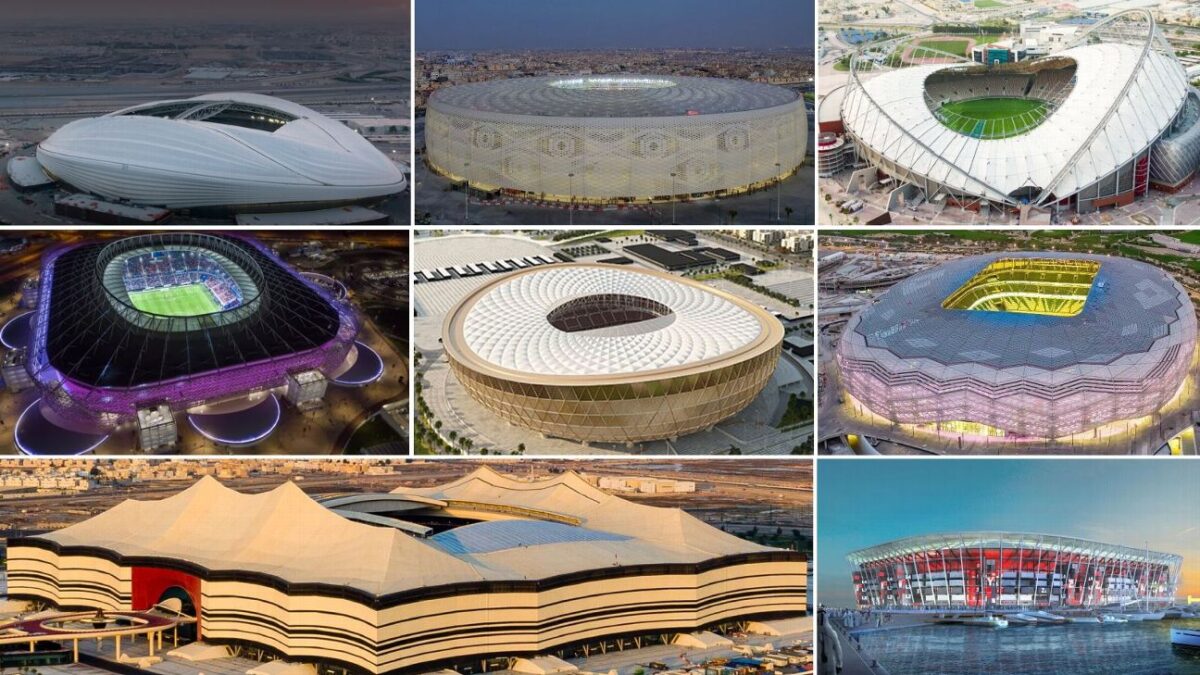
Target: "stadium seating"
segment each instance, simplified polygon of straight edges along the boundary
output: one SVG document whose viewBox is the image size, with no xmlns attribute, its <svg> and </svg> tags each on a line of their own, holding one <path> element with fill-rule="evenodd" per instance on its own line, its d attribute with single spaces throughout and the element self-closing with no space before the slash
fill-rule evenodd
<svg viewBox="0 0 1200 675">
<path fill-rule="evenodd" d="M 180 250 L 147 253 L 131 257 L 124 262 L 123 281 L 127 291 L 134 292 L 196 284 L 204 284 L 223 311 L 239 306 L 243 300 L 240 288 L 220 264 L 209 257 L 194 251 Z"/>
</svg>

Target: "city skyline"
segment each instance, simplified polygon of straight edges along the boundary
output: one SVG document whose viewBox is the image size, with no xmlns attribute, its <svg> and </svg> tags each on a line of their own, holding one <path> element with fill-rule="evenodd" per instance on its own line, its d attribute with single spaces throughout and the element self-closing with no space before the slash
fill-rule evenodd
<svg viewBox="0 0 1200 675">
<path fill-rule="evenodd" d="M 957 531 L 1009 531 L 1068 536 L 1182 555 L 1184 559 L 1178 593 L 1180 597 L 1200 595 L 1200 541 L 1196 537 L 1195 513 L 1200 512 L 1200 473 L 1194 463 L 1145 462 L 1136 460 L 981 460 L 940 458 L 935 461 L 824 461 L 820 477 L 821 500 L 817 531 L 821 533 L 817 560 L 819 603 L 832 607 L 854 607 L 852 566 L 845 557 L 853 551 L 909 536 Z"/>
<path fill-rule="evenodd" d="M 335 4 L 322 0 L 255 0 L 249 3 L 241 0 L 212 0 L 202 4 L 164 3 L 153 0 L 111 0 L 102 4 L 84 0 L 51 0 L 43 3 L 16 5 L 5 7 L 5 22 L 40 22 L 52 18 L 55 23 L 87 22 L 100 21 L 109 24 L 126 24 L 147 21 L 157 22 L 220 23 L 243 21 L 262 21 L 274 24 L 290 24 L 307 21 L 346 23 L 361 21 L 395 21 L 407 24 L 410 14 L 410 0 L 343 0 Z"/>
<path fill-rule="evenodd" d="M 415 10 L 419 51 L 441 50 L 566 49 L 578 50 L 601 49 L 742 48 L 770 49 L 813 46 L 813 16 L 811 3 L 774 0 L 751 0 L 732 4 L 719 0 L 664 0 L 652 3 L 623 0 L 601 3 L 562 3 L 549 0 L 516 0 L 503 4 L 479 0 L 458 0 L 451 2 L 420 2 Z M 562 30 L 573 25 L 587 30 Z"/>
</svg>

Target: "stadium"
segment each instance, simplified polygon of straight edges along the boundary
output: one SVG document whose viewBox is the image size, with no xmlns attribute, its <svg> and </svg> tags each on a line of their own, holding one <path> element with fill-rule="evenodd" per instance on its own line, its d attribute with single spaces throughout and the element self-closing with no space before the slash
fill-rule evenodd
<svg viewBox="0 0 1200 675">
<path fill-rule="evenodd" d="M 748 406 L 767 384 L 778 363 L 784 333 L 782 324 L 767 311 L 733 295 L 690 280 L 655 271 L 605 264 L 570 264 L 528 269 L 510 274 L 474 290 L 445 316 L 441 340 L 454 375 L 477 402 L 506 422 L 552 437 L 589 442 L 631 444 L 648 440 L 671 439 L 710 427 Z"/>
<path fill-rule="evenodd" d="M 1061 438 L 1156 413 L 1184 388 L 1196 347 L 1196 313 L 1187 291 L 1168 273 L 1153 266 L 1124 258 L 1082 254 L 1042 252 L 1038 253 L 995 253 L 956 259 L 910 277 L 897 284 L 848 320 L 835 354 L 843 387 L 856 403 L 886 420 L 944 434 L 987 438 L 992 442 Z"/>
<path fill-rule="evenodd" d="M 8 540 L 8 597 L 58 609 L 147 610 L 165 599 L 178 598 L 204 643 L 261 647 L 292 662 L 339 666 L 363 673 L 424 672 L 467 663 L 471 673 L 488 658 L 556 653 L 565 658 L 620 644 L 668 644 L 701 630 L 744 630 L 805 616 L 808 565 L 801 553 L 761 546 L 722 532 L 679 509 L 638 505 L 600 491 L 572 472 L 534 481 L 516 480 L 483 467 L 453 482 L 429 488 L 402 488 L 386 494 L 358 493 L 315 501 L 290 482 L 263 494 L 239 494 L 207 476 L 177 495 L 154 501 L 128 500 L 90 519 L 48 534 Z"/>
<path fill-rule="evenodd" d="M 1004 532 L 962 532 L 908 537 L 854 552 L 847 559 L 856 569 L 852 574 L 858 608 L 933 610 L 960 609 L 1038 609 L 1055 611 L 1129 607 L 1139 612 L 1174 605 L 1183 559 L 1173 554 L 1061 536 Z"/>
<path fill-rule="evenodd" d="M 251 210 L 281 207 L 300 209 L 377 200 L 404 191 L 407 182 L 399 167 L 354 130 L 306 107 L 270 96 L 240 93 L 216 93 L 188 99 L 153 102 L 66 124 L 37 146 L 36 159 L 49 176 L 76 189 L 111 200 L 172 209 L 205 208 Z"/>
<path fill-rule="evenodd" d="M 1026 207 L 1046 212 L 1092 213 L 1102 208 L 1127 205 L 1155 190 L 1174 193 L 1189 184 L 1200 164 L 1200 96 L 1148 10 L 1126 10 L 1092 27 L 1061 50 L 1036 58 L 1016 60 L 1006 52 L 985 63 L 937 48 L 951 43 L 935 35 L 909 36 L 864 47 L 850 61 L 850 78 L 841 102 L 840 119 L 860 158 L 869 162 L 878 178 L 892 177 L 908 186 L 905 198 L 910 203 L 947 203 L 974 210 L 994 207 L 1016 212 Z"/>
<path fill-rule="evenodd" d="M 170 232 L 58 247 L 43 255 L 36 310 L 17 318 L 21 344 L 6 345 L 21 356 L 29 383 L 41 396 L 24 411 L 13 432 L 18 449 L 29 454 L 67 454 L 91 450 L 116 430 L 134 429 L 144 450 L 172 444 L 177 437 L 174 416 L 182 412 L 200 435 L 226 446 L 249 446 L 270 434 L 281 417 L 279 395 L 301 410 L 319 405 L 328 385 L 363 386 L 382 376 L 382 359 L 357 338 L 360 323 L 350 306 L 288 267 L 267 248 L 251 240 L 228 236 Z"/>
<path fill-rule="evenodd" d="M 734 195 L 770 186 L 792 175 L 804 159 L 808 134 L 805 108 L 799 94 L 781 87 L 727 79 L 628 74 L 619 76 L 531 77 L 462 85 L 439 90 L 429 100 L 425 129 L 426 161 L 432 170 L 455 181 L 464 181 L 475 189 L 540 200 L 598 204 L 639 203 Z"/>
</svg>

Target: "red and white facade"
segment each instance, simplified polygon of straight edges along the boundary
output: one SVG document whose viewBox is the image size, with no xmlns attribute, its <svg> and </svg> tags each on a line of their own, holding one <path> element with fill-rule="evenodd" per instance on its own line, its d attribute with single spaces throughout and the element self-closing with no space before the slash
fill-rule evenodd
<svg viewBox="0 0 1200 675">
<path fill-rule="evenodd" d="M 1144 602 L 1155 607 L 1173 604 L 1183 559 L 1178 555 L 1053 535 L 989 532 L 965 532 L 910 537 L 854 552 L 847 557 L 856 568 L 853 577 L 856 601 L 859 608 L 920 609 L 1001 609 L 1006 608 L 1087 609 Z"/>
</svg>

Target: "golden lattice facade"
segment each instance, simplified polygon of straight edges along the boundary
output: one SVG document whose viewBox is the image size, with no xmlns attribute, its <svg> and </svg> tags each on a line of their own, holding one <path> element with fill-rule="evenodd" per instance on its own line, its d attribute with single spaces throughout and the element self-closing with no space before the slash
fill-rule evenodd
<svg viewBox="0 0 1200 675">
<path fill-rule="evenodd" d="M 589 442 L 630 443 L 672 438 L 709 428 L 747 407 L 762 390 L 774 371 L 780 355 L 780 341 L 773 348 L 732 364 L 673 377 L 628 383 L 563 385 L 519 382 L 485 374 L 451 358 L 450 364 L 458 380 L 476 400 L 493 413 L 512 423 L 549 436 Z"/>
<path fill-rule="evenodd" d="M 521 317 L 517 310 L 487 319 L 488 324 L 503 322 L 521 340 L 503 342 L 504 348 L 488 350 L 472 345 L 471 330 L 480 324 L 489 293 L 510 298 L 519 295 L 523 280 L 544 290 L 561 282 L 564 296 L 560 301 L 550 290 L 544 298 L 528 298 L 522 303 L 544 303 L 543 307 L 575 307 L 582 301 L 571 279 L 544 277 L 532 282 L 533 275 L 548 275 L 547 271 L 534 270 L 500 279 L 468 296 L 449 314 L 443 327 L 443 342 L 453 374 L 475 401 L 506 422 L 552 437 L 595 443 L 631 443 L 674 438 L 711 427 L 747 407 L 767 385 L 779 361 L 784 331 L 779 320 L 753 303 L 693 281 L 654 271 L 625 269 L 616 273 L 631 277 L 628 294 L 656 295 L 662 302 L 646 300 L 642 304 L 657 310 L 646 315 L 624 311 L 620 316 L 625 325 L 613 326 L 593 317 L 588 339 L 596 350 L 611 346 L 603 343 L 623 331 L 658 332 L 649 343 L 659 346 L 646 352 L 701 350 L 701 346 L 668 346 L 676 336 L 668 334 L 690 320 L 689 300 L 703 307 L 726 304 L 743 319 L 744 340 L 728 344 L 715 341 L 698 359 L 667 364 L 631 357 L 633 365 L 586 372 L 519 367 L 494 355 L 534 351 L 558 337 L 563 329 L 540 316 Z M 577 272 L 581 275 L 612 271 L 596 265 L 556 266 L 556 273 Z M 613 304 L 597 302 L 591 306 L 611 320 Z M 706 333 L 723 330 L 721 321 L 702 321 Z M 540 319 L 552 327 L 540 326 L 541 334 L 527 325 Z M 546 360 L 559 356 L 567 349 L 562 342 Z M 669 319 L 644 317 L 662 313 L 677 314 Z M 621 283 L 605 275 L 605 284 Z M 582 361 L 587 354 L 570 352 Z"/>
</svg>

